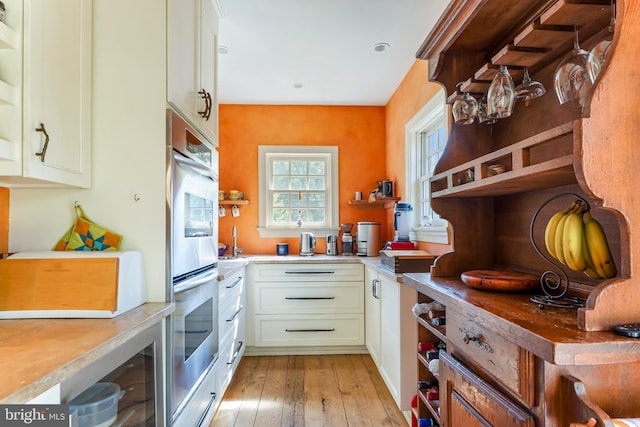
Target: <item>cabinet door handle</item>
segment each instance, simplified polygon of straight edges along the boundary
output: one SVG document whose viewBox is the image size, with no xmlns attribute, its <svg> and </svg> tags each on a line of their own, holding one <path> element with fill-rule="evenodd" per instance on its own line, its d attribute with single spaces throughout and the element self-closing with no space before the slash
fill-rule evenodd
<svg viewBox="0 0 640 427">
<path fill-rule="evenodd" d="M 380 280 L 378 279 L 373 279 L 372 282 L 372 296 L 377 299 L 381 299 L 380 298 L 378 291 L 378 286 L 380 282 Z"/>
<path fill-rule="evenodd" d="M 312 275 L 319 274 L 317 275 L 326 274 L 335 274 L 335 271 L 285 271 L 285 274 L 296 275 Z"/>
<path fill-rule="evenodd" d="M 205 109 L 204 111 L 200 111 L 197 113 L 206 120 L 208 121 L 211 113 L 212 105 L 212 101 L 210 93 L 205 90 L 206 89 L 201 89 L 198 93 L 205 102 Z"/>
<path fill-rule="evenodd" d="M 49 136 L 43 123 L 40 123 L 40 126 L 35 129 L 36 132 L 41 132 L 43 133 L 45 137 L 45 141 L 41 151 L 34 154 L 39 157 L 40 157 L 41 162 L 45 162 L 45 157 L 48 146 L 49 140 Z"/>
<path fill-rule="evenodd" d="M 227 319 L 226 322 L 233 322 L 238 316 L 243 309 L 245 307 L 241 306 L 239 308 L 230 319 Z"/>
<path fill-rule="evenodd" d="M 331 300 L 335 299 L 335 297 L 285 297 L 286 300 Z"/>
<path fill-rule="evenodd" d="M 232 358 L 230 362 L 227 362 L 227 365 L 232 365 L 235 361 L 240 352 L 240 351 L 243 346 L 243 341 L 239 341 L 238 344 L 238 346 L 235 352 L 234 353 Z"/>
<path fill-rule="evenodd" d="M 331 332 L 335 331 L 335 328 L 331 328 L 327 329 L 285 329 L 286 332 Z"/>
<path fill-rule="evenodd" d="M 242 280 L 243 279 L 242 277 L 238 277 L 234 282 L 235 283 L 229 284 L 231 285 L 226 286 L 226 289 L 231 289 L 238 285 Z"/>
<path fill-rule="evenodd" d="M 463 343 L 468 344 L 471 342 L 475 343 L 482 350 L 488 353 L 493 353 L 494 351 L 486 341 L 484 341 L 479 337 L 468 330 L 464 328 L 458 328 L 463 337 Z"/>
</svg>

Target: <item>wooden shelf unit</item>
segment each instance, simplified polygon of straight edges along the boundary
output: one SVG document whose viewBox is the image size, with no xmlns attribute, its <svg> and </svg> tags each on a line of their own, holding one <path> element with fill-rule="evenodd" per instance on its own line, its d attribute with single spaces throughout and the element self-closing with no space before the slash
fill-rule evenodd
<svg viewBox="0 0 640 427">
<path fill-rule="evenodd" d="M 434 326 L 424 314 L 416 317 L 418 333 L 418 342 L 431 342 L 435 344 L 442 342 L 446 344 L 446 326 Z M 418 399 L 418 404 L 414 411 L 416 418 L 433 418 L 440 425 L 439 404 L 439 400 L 437 401 L 427 399 L 426 394 L 419 390 L 417 391 Z M 425 355 L 418 351 L 417 354 L 417 363 L 418 381 L 438 381 L 439 379 L 429 368 L 429 361 Z M 417 303 L 429 303 L 434 301 L 421 293 L 417 293 Z"/>
<path fill-rule="evenodd" d="M 389 198 L 370 200 L 371 199 L 363 200 L 349 200 L 347 205 L 353 206 L 357 208 L 364 209 L 384 209 L 393 208 L 397 201 L 402 200 L 398 197 L 392 197 L 394 198 Z"/>
<path fill-rule="evenodd" d="M 447 58 L 428 55 L 430 79 L 442 81 L 445 85 L 450 103 L 461 93 L 456 91 L 456 84 L 462 82 L 460 90 L 479 96 L 487 93 L 490 83 L 502 64 L 506 65 L 516 85 L 522 80 L 525 66 L 533 74 L 558 60 L 572 49 L 575 38 L 574 28 L 578 28 L 580 45 L 588 47 L 588 39 L 600 33 L 609 24 L 611 17 L 611 0 L 560 0 L 553 2 L 542 0 L 523 2 L 505 7 L 494 0 L 480 9 L 478 0 L 474 0 L 448 16 L 448 22 L 440 21 L 444 25 L 454 25 L 467 17 L 466 12 L 471 9 L 478 9 L 479 13 L 469 27 L 459 35 L 449 32 L 443 27 L 436 27 L 433 34 L 441 31 L 443 38 L 432 37 L 423 44 L 417 54 L 419 58 L 427 59 L 428 52 L 450 45 L 449 51 L 467 50 L 471 52 L 481 52 L 481 55 L 469 55 L 462 65 L 463 72 L 455 77 L 453 73 L 440 74 L 441 70 L 448 65 Z M 532 17 L 523 22 L 522 17 Z"/>
<path fill-rule="evenodd" d="M 622 123 L 618 118 L 630 116 L 635 104 L 626 98 L 624 80 L 633 79 L 626 63 L 635 53 L 617 53 L 618 41 L 623 35 L 614 36 L 608 60 L 590 92 L 585 106 L 560 105 L 553 90 L 553 75 L 558 64 L 573 47 L 574 26 L 579 27 L 580 43 L 587 49 L 594 40 L 608 30 L 611 17 L 610 0 L 540 0 L 528 2 L 480 1 L 454 1 L 418 51 L 418 57 L 429 60 L 429 78 L 445 85 L 451 100 L 455 98 L 456 83 L 466 79 L 475 82 L 490 81 L 500 65 L 505 64 L 517 71 L 528 65 L 533 78 L 544 84 L 548 93 L 526 104 L 518 102 L 511 117 L 499 120 L 494 124 L 452 125 L 447 145 L 430 181 L 433 209 L 453 225 L 455 251 L 441 256 L 432 267 L 435 276 L 456 276 L 471 269 L 491 269 L 500 265 L 539 274 L 553 267 L 535 253 L 526 238 L 532 217 L 545 200 L 562 192 L 574 193 L 589 200 L 593 213 L 606 229 L 618 269 L 618 282 L 630 278 L 630 244 L 628 234 L 628 210 L 622 215 L 619 204 L 609 200 L 610 183 L 634 182 L 635 175 L 625 154 L 611 155 L 610 151 L 620 152 L 619 141 L 633 153 L 637 151 L 631 142 L 639 132 Z M 625 285 L 612 280 L 595 281 L 567 270 L 570 292 L 587 298 L 587 306 L 577 312 L 578 327 L 585 330 L 605 330 L 618 323 L 640 322 L 640 308 L 630 308 L 619 299 L 627 292 L 640 295 L 629 282 Z M 637 13 L 635 8 L 618 6 L 616 32 L 624 28 L 624 10 Z M 489 165 L 502 165 L 505 173 L 489 174 Z M 607 76 L 616 58 L 622 62 L 613 76 Z M 538 218 L 543 227 L 549 216 L 546 212 Z M 619 292 L 603 291 L 610 286 L 626 290 Z M 615 198 L 628 197 L 621 188 Z M 625 305 L 625 310 L 611 310 L 612 306 Z M 624 166 L 623 180 L 616 165 Z M 621 125 L 611 130 L 611 120 Z"/>
<path fill-rule="evenodd" d="M 436 299 L 447 307 L 448 341 L 440 359 L 440 418 L 444 424 L 464 420 L 491 419 L 493 424 L 543 427 L 580 422 L 565 405 L 561 383 L 563 376 L 573 375 L 595 392 L 591 397 L 594 404 L 616 417 L 640 417 L 640 407 L 633 404 L 640 396 L 636 344 L 632 338 L 623 338 L 610 331 L 615 324 L 640 323 L 640 305 L 628 303 L 640 299 L 640 288 L 636 279 L 640 274 L 640 245 L 631 239 L 633 229 L 640 227 L 640 198 L 635 196 L 636 165 L 640 158 L 635 69 L 640 50 L 639 4 L 629 0 L 616 0 L 616 24 L 607 60 L 582 105 L 560 104 L 554 92 L 554 70 L 573 46 L 575 25 L 579 28 L 579 44 L 588 51 L 597 38 L 607 33 L 612 11 L 610 0 L 534 0 L 520 3 L 506 0 L 453 0 L 417 53 L 417 57 L 428 61 L 429 80 L 443 85 L 449 103 L 457 97 L 457 84 L 477 98 L 483 95 L 500 65 L 507 65 L 517 85 L 526 66 L 532 78 L 547 87 L 546 95 L 528 102 L 517 102 L 513 114 L 492 124 L 451 125 L 448 142 L 430 181 L 432 208 L 452 226 L 452 251 L 439 256 L 423 279 L 424 291 L 418 290 L 418 302 Z M 550 217 L 570 204 L 574 194 L 588 201 L 592 213 L 605 230 L 619 275 L 609 280 L 592 280 L 582 273 L 551 265 L 534 250 L 543 240 L 545 226 Z M 559 269 L 568 275 L 568 294 L 585 297 L 585 306 L 574 311 L 552 307 L 542 310 L 526 295 L 470 291 L 459 279 L 462 272 L 479 269 L 510 269 L 538 274 Z M 418 319 L 418 341 L 441 336 L 423 319 Z M 430 375 L 422 357 L 418 356 L 418 381 Z M 415 413 L 429 418 L 432 409 L 421 399 Z M 495 353 L 470 344 L 489 341 Z M 501 165 L 504 173 L 490 174 L 490 165 Z M 468 342 L 461 328 L 476 335 Z"/>
<path fill-rule="evenodd" d="M 250 200 L 220 200 L 219 199 L 218 204 L 224 206 L 231 206 L 235 205 L 239 207 L 244 206 L 250 204 Z"/>
</svg>

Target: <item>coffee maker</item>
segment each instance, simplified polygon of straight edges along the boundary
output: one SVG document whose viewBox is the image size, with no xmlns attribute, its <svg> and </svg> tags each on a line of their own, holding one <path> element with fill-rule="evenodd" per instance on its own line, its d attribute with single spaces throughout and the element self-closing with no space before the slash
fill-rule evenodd
<svg viewBox="0 0 640 427">
<path fill-rule="evenodd" d="M 379 180 L 381 181 L 377 181 L 378 187 L 378 194 L 380 198 L 389 198 L 393 197 L 393 182 L 389 180 Z"/>
</svg>

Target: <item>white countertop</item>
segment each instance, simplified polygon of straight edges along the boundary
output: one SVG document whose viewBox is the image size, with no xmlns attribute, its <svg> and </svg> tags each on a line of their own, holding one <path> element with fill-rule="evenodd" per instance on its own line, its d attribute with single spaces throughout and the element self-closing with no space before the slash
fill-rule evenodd
<svg viewBox="0 0 640 427">
<path fill-rule="evenodd" d="M 315 254 L 311 256 L 287 255 L 286 256 L 270 255 L 244 255 L 236 259 L 219 260 L 219 280 L 223 280 L 234 272 L 250 263 L 261 264 L 294 263 L 304 264 L 317 263 L 357 263 L 376 268 L 380 272 L 396 279 L 398 282 L 402 282 L 402 274 L 394 273 L 381 265 L 380 257 L 351 256 L 335 255 Z"/>
</svg>

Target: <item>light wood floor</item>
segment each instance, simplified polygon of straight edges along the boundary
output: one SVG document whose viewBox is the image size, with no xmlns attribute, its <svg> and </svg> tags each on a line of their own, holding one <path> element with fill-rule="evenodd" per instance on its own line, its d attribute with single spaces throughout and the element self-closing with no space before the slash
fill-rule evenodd
<svg viewBox="0 0 640 427">
<path fill-rule="evenodd" d="M 217 427 L 233 426 L 237 427 L 266 426 L 311 427 L 407 426 L 407 422 L 393 400 L 370 356 L 366 354 L 347 355 L 257 356 L 243 358 L 231 384 L 225 394 L 211 425 Z"/>
</svg>

